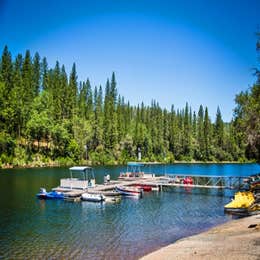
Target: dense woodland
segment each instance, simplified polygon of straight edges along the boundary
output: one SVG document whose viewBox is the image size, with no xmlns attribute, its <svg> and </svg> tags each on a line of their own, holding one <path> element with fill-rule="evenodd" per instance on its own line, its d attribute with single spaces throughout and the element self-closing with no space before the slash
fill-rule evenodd
<svg viewBox="0 0 260 260">
<path fill-rule="evenodd" d="M 115 73 L 103 86 L 92 86 L 89 80 L 78 82 L 76 67 L 74 63 L 68 75 L 64 66 L 57 61 L 54 68 L 49 68 L 46 57 L 41 59 L 37 52 L 32 56 L 29 50 L 23 55 L 19 54 L 13 58 L 7 46 L 3 50 L 0 62 L 0 166 L 50 165 L 55 164 L 61 165 L 77 163 L 107 164 L 122 163 L 131 160 L 136 160 L 138 149 L 142 154 L 142 159 L 148 161 L 172 162 L 177 161 L 236 161 L 259 160 L 260 134 L 260 79 L 259 70 L 255 69 L 257 79 L 255 85 L 235 97 L 237 105 L 234 109 L 234 117 L 232 121 L 227 123 L 223 122 L 220 109 L 218 108 L 214 119 L 210 119 L 208 108 L 201 105 L 198 111 L 194 111 L 187 103 L 183 109 L 176 109 L 173 105 L 170 111 L 163 108 L 153 99 L 149 106 L 142 103 L 137 106 L 133 106 L 118 93 Z"/>
</svg>

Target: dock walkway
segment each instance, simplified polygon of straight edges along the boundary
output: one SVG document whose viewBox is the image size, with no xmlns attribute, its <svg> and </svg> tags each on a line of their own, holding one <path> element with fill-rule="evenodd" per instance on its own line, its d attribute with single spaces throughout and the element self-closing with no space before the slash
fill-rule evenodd
<svg viewBox="0 0 260 260">
<path fill-rule="evenodd" d="M 198 175 L 187 174 L 173 175 L 169 175 L 165 174 L 167 175 L 147 178 L 148 177 L 130 177 L 111 181 L 105 184 L 98 184 L 94 186 L 84 190 L 80 189 L 72 189 L 60 187 L 54 188 L 53 190 L 64 192 L 65 196 L 73 198 L 79 197 L 86 192 L 94 194 L 99 194 L 101 193 L 108 196 L 115 196 L 119 194 L 115 190 L 116 186 L 121 186 L 144 185 L 149 185 L 158 188 L 158 190 L 162 190 L 165 187 L 185 187 L 196 188 L 219 189 L 229 189 L 238 188 L 241 186 L 242 180 L 246 178 L 246 176 L 240 176 L 236 177 L 232 176 L 220 176 Z M 179 182 L 175 182 L 177 176 L 179 179 L 183 179 L 186 177 L 192 177 L 194 183 L 190 184 L 184 184 Z"/>
</svg>

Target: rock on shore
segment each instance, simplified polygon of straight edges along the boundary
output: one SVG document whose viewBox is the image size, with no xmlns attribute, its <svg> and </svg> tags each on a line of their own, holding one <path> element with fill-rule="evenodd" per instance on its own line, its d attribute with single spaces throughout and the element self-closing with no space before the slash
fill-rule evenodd
<svg viewBox="0 0 260 260">
<path fill-rule="evenodd" d="M 232 259 L 236 260 L 249 259 L 260 259 L 260 215 L 256 215 L 236 220 L 233 220 L 224 224 L 211 229 L 208 231 L 197 235 L 182 239 L 173 244 L 163 248 L 143 257 L 142 260 L 151 260 L 188 259 Z M 250 225 L 253 226 L 249 228 Z"/>
</svg>

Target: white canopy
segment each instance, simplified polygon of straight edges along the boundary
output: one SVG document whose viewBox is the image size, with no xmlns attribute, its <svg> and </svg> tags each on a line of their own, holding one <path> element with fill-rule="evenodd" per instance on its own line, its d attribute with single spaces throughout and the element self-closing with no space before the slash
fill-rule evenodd
<svg viewBox="0 0 260 260">
<path fill-rule="evenodd" d="M 75 167 L 71 167 L 70 170 L 73 171 L 84 171 L 88 169 L 91 169 L 91 167 L 87 166 L 73 166 Z"/>
</svg>

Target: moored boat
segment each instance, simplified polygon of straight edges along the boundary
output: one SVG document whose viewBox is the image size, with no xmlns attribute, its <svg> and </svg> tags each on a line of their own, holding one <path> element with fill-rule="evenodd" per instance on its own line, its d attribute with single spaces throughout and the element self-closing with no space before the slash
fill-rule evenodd
<svg viewBox="0 0 260 260">
<path fill-rule="evenodd" d="M 183 180 L 183 184 L 192 185 L 193 183 L 193 179 L 189 176 L 185 177 Z"/>
<path fill-rule="evenodd" d="M 42 199 L 64 199 L 64 194 L 61 192 L 54 191 L 48 192 L 47 192 L 45 188 L 40 188 L 40 191 L 37 195 L 36 193 L 37 198 Z"/>
<path fill-rule="evenodd" d="M 149 192 L 152 191 L 152 186 L 151 185 L 139 184 L 134 184 L 136 185 L 132 185 L 135 187 L 141 189 L 145 192 Z"/>
<path fill-rule="evenodd" d="M 100 202 L 105 201 L 106 197 L 102 194 L 96 194 L 84 193 L 81 195 L 81 199 L 85 201 L 98 202 Z"/>
<path fill-rule="evenodd" d="M 253 204 L 255 200 L 252 192 L 237 192 L 235 195 L 234 200 L 224 206 L 225 213 L 226 212 L 234 214 L 243 213 L 247 213 L 250 208 Z"/>
<path fill-rule="evenodd" d="M 70 171 L 70 178 L 64 178 L 60 180 L 60 188 L 71 189 L 84 190 L 95 187 L 95 180 L 94 171 L 92 167 L 86 166 L 74 166 L 69 169 Z"/>
<path fill-rule="evenodd" d="M 155 177 L 155 175 L 151 173 L 145 173 L 143 170 L 144 166 L 148 166 L 149 164 L 150 163 L 138 162 L 128 162 L 127 164 L 127 168 L 126 172 L 121 172 L 118 178 L 119 179 L 130 180 L 136 178 L 151 178 Z"/>
<path fill-rule="evenodd" d="M 250 186 L 250 190 L 251 190 L 255 191 L 259 193 L 260 189 L 260 174 L 255 175 L 251 176 L 250 177 L 248 183 Z"/>
<path fill-rule="evenodd" d="M 138 197 L 142 196 L 142 194 L 143 190 L 139 188 L 135 187 L 123 186 L 116 186 L 116 191 L 120 193 L 122 195 L 129 196 L 133 196 Z"/>
</svg>

